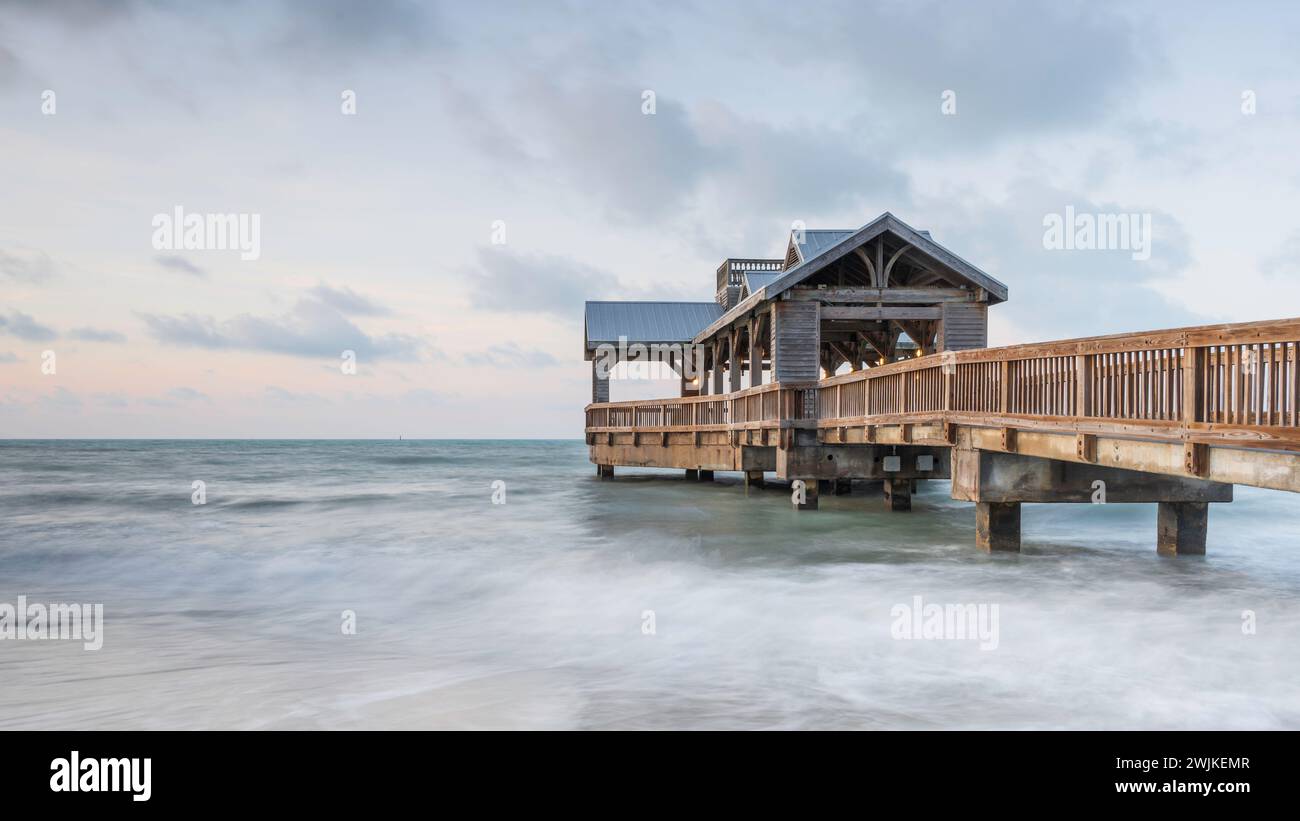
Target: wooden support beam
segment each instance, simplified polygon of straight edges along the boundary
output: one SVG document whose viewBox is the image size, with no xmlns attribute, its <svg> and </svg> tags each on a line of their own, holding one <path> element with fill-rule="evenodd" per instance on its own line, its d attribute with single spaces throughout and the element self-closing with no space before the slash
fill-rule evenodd
<svg viewBox="0 0 1300 821">
<path fill-rule="evenodd" d="M 945 302 L 974 302 L 978 298 L 975 291 L 961 288 L 939 287 L 897 287 L 883 288 L 835 287 L 819 288 L 795 287 L 785 293 L 789 299 L 817 301 L 830 304 L 837 303 L 859 304 L 864 303 L 882 303 L 887 304 L 910 303 L 929 305 Z"/>
<path fill-rule="evenodd" d="M 911 511 L 911 498 L 912 480 L 905 478 L 890 478 L 883 481 L 885 507 L 892 511 Z"/>
<path fill-rule="evenodd" d="M 1157 552 L 1161 555 L 1175 556 L 1180 555 L 1204 555 L 1206 551 L 1206 541 L 1208 518 L 1208 504 L 1201 502 L 1161 502 L 1158 507 L 1157 522 Z"/>
<path fill-rule="evenodd" d="M 1230 502 L 1233 497 L 1233 485 L 1104 466 L 990 451 L 954 448 L 952 455 L 953 499 L 980 502 L 1085 503 Z"/>
<path fill-rule="evenodd" d="M 902 306 L 884 307 L 827 305 L 821 308 L 821 319 L 832 321 L 874 321 L 897 320 L 939 320 L 941 316 L 941 309 L 936 307 L 920 307 Z"/>
<path fill-rule="evenodd" d="M 722 343 L 721 339 L 716 339 L 713 345 L 713 367 L 711 377 L 712 386 L 710 393 L 718 395 L 723 393 L 723 381 L 724 377 L 722 351 Z"/>
<path fill-rule="evenodd" d="M 878 279 L 875 264 L 862 246 L 853 249 L 853 252 L 865 266 L 874 290 L 882 290 L 878 286 Z M 843 287 L 836 290 L 846 290 Z M 860 301 L 858 300 L 846 300 L 849 301 Z"/>
<path fill-rule="evenodd" d="M 728 342 L 729 359 L 728 364 L 728 390 L 733 393 L 741 390 L 742 380 L 740 345 L 742 330 L 740 326 L 736 326 L 730 331 Z"/>
<path fill-rule="evenodd" d="M 995 551 L 1020 552 L 1021 543 L 1020 502 L 1009 502 L 1007 503 L 976 503 L 976 544 L 978 548 L 990 552 Z"/>
<path fill-rule="evenodd" d="M 905 244 L 892 255 L 884 267 L 882 278 L 882 284 L 888 286 L 892 270 L 895 264 L 902 255 L 913 246 L 909 244 Z"/>
</svg>

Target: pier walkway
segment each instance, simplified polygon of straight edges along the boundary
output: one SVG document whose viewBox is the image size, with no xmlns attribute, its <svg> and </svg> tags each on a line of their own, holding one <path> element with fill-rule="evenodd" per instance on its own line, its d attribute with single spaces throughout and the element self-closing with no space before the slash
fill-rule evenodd
<svg viewBox="0 0 1300 821">
<path fill-rule="evenodd" d="M 726 393 L 628 402 L 594 402 L 586 407 L 586 440 L 599 476 L 612 477 L 617 466 L 684 469 L 691 478 L 709 479 L 714 471 L 742 471 L 748 483 L 762 482 L 765 472 L 793 483 L 792 501 L 802 509 L 816 509 L 819 491 L 848 491 L 852 479 L 883 481 L 885 503 L 893 510 L 908 510 L 915 479 L 952 479 L 952 498 L 976 503 L 976 545 L 989 550 L 1019 550 L 1021 503 L 1054 502 L 1158 503 L 1157 549 L 1166 554 L 1204 554 L 1208 503 L 1231 502 L 1233 484 L 1300 492 L 1300 319 L 1183 328 L 1007 347 L 917 352 L 918 356 L 815 381 L 776 381 Z"/>
</svg>

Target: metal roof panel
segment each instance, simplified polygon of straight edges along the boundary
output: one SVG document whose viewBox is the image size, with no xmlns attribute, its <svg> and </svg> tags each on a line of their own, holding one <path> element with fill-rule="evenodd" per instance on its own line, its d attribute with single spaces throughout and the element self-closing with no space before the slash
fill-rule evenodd
<svg viewBox="0 0 1300 821">
<path fill-rule="evenodd" d="M 698 333 L 722 315 L 722 306 L 715 302 L 692 302 L 588 301 L 585 306 L 585 327 L 588 346 L 604 342 L 617 343 L 622 336 L 629 342 L 689 342 Z"/>
</svg>

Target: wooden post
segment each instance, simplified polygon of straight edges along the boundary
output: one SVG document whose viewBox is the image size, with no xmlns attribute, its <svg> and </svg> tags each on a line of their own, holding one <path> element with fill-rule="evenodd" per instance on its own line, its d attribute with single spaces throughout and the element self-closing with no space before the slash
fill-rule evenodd
<svg viewBox="0 0 1300 821">
<path fill-rule="evenodd" d="M 1092 377 L 1092 359 L 1087 355 L 1075 355 L 1075 374 L 1076 378 L 1075 391 L 1075 407 L 1074 412 L 1077 417 L 1086 417 L 1090 415 L 1092 403 L 1091 395 Z"/>
<path fill-rule="evenodd" d="M 1004 414 L 1009 413 L 1010 405 L 1010 362 L 1005 360 L 1001 362 L 1001 378 L 1000 412 Z"/>
<path fill-rule="evenodd" d="M 1208 504 L 1203 502 L 1160 502 L 1158 506 L 1157 529 L 1157 552 L 1161 555 L 1204 555 L 1206 551 L 1206 539 L 1208 520 Z"/>
<path fill-rule="evenodd" d="M 754 317 L 749 320 L 748 326 L 749 340 L 749 387 L 756 387 L 762 385 L 762 357 L 758 337 L 760 323 L 758 317 Z"/>
<path fill-rule="evenodd" d="M 723 393 L 723 361 L 721 356 L 722 342 L 720 338 L 715 340 L 713 347 L 713 359 L 712 382 L 711 394 L 715 395 L 719 395 Z"/>
<path fill-rule="evenodd" d="M 732 393 L 739 391 L 742 385 L 741 358 L 739 348 L 740 328 L 733 328 L 729 335 L 728 347 L 729 351 L 728 370 L 728 390 Z"/>
<path fill-rule="evenodd" d="M 758 488 L 760 489 L 764 487 L 764 472 L 761 470 L 749 470 L 745 472 L 745 491 L 747 496 L 750 492 L 751 488 Z"/>
<path fill-rule="evenodd" d="M 976 504 L 976 543 L 978 548 L 987 551 L 1002 551 L 1019 552 L 1021 539 L 1020 502 L 981 502 Z"/>
<path fill-rule="evenodd" d="M 1203 420 L 1201 410 L 1204 403 L 1203 380 L 1205 357 L 1205 349 L 1189 347 L 1183 349 L 1182 364 L 1182 399 L 1181 418 L 1185 426 Z"/>
<path fill-rule="evenodd" d="M 911 480 L 906 478 L 900 479 L 889 478 L 883 481 L 884 493 L 884 499 L 886 508 L 892 511 L 911 511 L 911 493 L 912 485 Z"/>
<path fill-rule="evenodd" d="M 597 465 L 597 474 L 601 480 L 612 479 L 614 478 L 614 465 Z"/>
</svg>

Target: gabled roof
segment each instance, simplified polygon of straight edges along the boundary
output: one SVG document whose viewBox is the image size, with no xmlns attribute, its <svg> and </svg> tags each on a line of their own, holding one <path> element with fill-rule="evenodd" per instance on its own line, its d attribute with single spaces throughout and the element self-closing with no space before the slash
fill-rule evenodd
<svg viewBox="0 0 1300 821">
<path fill-rule="evenodd" d="M 777 279 L 750 295 L 695 336 L 694 341 L 701 342 L 763 302 L 778 296 L 870 240 L 887 232 L 892 233 L 914 248 L 934 259 L 972 285 L 984 289 L 988 294 L 990 303 L 1004 302 L 1008 295 L 1007 286 L 934 241 L 928 231 L 919 231 L 910 227 L 889 212 L 885 213 L 856 231 L 804 231 L 805 243 L 796 247 L 800 261 L 781 274 Z"/>
<path fill-rule="evenodd" d="M 765 287 L 781 277 L 784 272 L 777 271 L 763 272 L 745 272 L 745 280 L 748 293 L 753 293 Z"/>
<path fill-rule="evenodd" d="M 855 233 L 853 229 L 816 229 L 802 231 L 803 243 L 796 241 L 798 235 L 792 230 L 789 244 L 795 251 L 798 265 L 814 257 L 837 244 Z"/>
<path fill-rule="evenodd" d="M 585 303 L 585 348 L 589 349 L 600 343 L 618 343 L 621 336 L 629 343 L 674 342 L 688 342 L 698 333 L 721 315 L 722 309 L 717 302 L 626 302 L 590 301 Z"/>
</svg>

